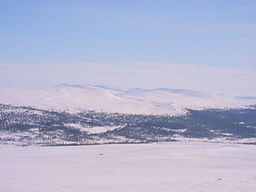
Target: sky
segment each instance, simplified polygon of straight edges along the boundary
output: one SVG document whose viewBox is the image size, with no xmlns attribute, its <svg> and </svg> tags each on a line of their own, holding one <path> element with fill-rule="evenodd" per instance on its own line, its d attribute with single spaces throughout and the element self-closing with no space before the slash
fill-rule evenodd
<svg viewBox="0 0 256 192">
<path fill-rule="evenodd" d="M 158 87 L 191 89 L 245 96 L 256 96 L 256 0 L 250 0 L 114 0 L 27 0 L 0 0 L 0 86 L 23 87 L 41 87 L 54 86 L 62 83 L 77 84 L 95 84 L 124 87 L 154 88 Z"/>
</svg>

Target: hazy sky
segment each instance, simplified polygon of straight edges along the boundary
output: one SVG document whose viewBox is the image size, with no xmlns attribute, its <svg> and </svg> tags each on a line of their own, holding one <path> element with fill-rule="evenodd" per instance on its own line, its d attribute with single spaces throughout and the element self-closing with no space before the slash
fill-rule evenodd
<svg viewBox="0 0 256 192">
<path fill-rule="evenodd" d="M 62 83 L 89 84 L 104 84 L 114 86 L 151 88 L 155 87 L 184 88 L 211 91 L 239 95 L 256 95 L 256 0 L 115 0 L 8 0 L 0 0 L 0 86 L 51 86 Z"/>
</svg>

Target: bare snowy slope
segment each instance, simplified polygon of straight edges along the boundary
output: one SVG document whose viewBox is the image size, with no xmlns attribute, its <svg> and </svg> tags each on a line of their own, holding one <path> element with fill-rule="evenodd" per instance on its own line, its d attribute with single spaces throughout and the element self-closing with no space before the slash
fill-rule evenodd
<svg viewBox="0 0 256 192">
<path fill-rule="evenodd" d="M 150 90 L 134 89 L 113 89 L 101 86 L 73 86 L 63 85 L 57 87 L 36 89 L 28 88 L 0 88 L 0 103 L 22 106 L 31 106 L 43 109 L 58 110 L 72 112 L 76 112 L 89 110 L 98 111 L 124 113 L 149 114 L 159 114 L 180 115 L 186 113 L 186 108 L 193 109 L 218 108 L 222 109 L 225 108 L 237 108 L 256 103 L 256 100 L 245 100 L 218 94 L 213 94 L 202 92 L 178 89 L 154 89 Z"/>
<path fill-rule="evenodd" d="M 206 192 L 253 192 L 256 188 L 256 153 L 255 146 L 249 145 L 241 145 L 198 143 L 170 143 L 172 144 L 110 145 L 104 145 L 72 147 L 18 147 L 14 146 L 0 145 L 1 156 L 0 161 L 0 178 L 1 182 L 0 187 L 1 192 L 65 192 L 100 192 L 104 191 L 109 192 L 171 192 L 197 192 L 201 191 Z"/>
</svg>

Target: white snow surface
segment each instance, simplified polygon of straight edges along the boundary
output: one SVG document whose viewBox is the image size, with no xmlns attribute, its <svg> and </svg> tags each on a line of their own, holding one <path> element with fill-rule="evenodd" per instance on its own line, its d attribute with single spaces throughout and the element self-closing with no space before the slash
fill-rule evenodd
<svg viewBox="0 0 256 192">
<path fill-rule="evenodd" d="M 113 89 L 94 86 L 73 87 L 71 86 L 58 86 L 60 87 L 44 88 L 0 88 L 0 103 L 22 106 L 30 106 L 42 109 L 62 111 L 66 111 L 74 113 L 88 110 L 109 112 L 116 113 L 151 114 L 157 114 L 180 115 L 186 114 L 186 108 L 194 109 L 217 108 L 223 109 L 224 108 L 240 108 L 252 104 L 256 104 L 256 100 L 245 100 L 227 96 L 220 94 L 213 94 L 202 92 L 186 90 L 166 89 L 139 90 L 127 89 L 129 90 L 121 89 Z"/>
<path fill-rule="evenodd" d="M 74 128 L 78 129 L 82 131 L 84 131 L 90 134 L 103 133 L 109 131 L 111 131 L 122 128 L 121 126 L 98 126 L 90 127 L 86 127 L 80 124 L 76 124 L 73 123 L 69 124 L 65 124 L 65 126 Z"/>
<path fill-rule="evenodd" d="M 246 191 L 251 192 L 256 190 L 256 146 L 250 145 L 198 143 L 159 143 L 157 144 L 141 144 L 84 146 L 62 147 L 21 147 L 6 145 L 0 145 L 1 156 L 0 161 L 0 191 L 7 192 L 71 192 L 157 192 L 155 191 L 164 192 L 196 192 L 200 191 L 207 192 L 215 192 L 226 191 L 239 192 Z"/>
</svg>

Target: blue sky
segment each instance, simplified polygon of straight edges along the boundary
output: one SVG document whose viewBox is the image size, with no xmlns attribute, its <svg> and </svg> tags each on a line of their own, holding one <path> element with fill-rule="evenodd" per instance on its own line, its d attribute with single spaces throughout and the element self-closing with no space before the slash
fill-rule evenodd
<svg viewBox="0 0 256 192">
<path fill-rule="evenodd" d="M 49 1 L 33 0 L 0 0 L 0 86 L 51 86 L 59 83 L 100 84 L 107 84 L 117 86 L 138 87 L 159 87 L 182 88 L 222 92 L 243 95 L 256 95 L 256 86 L 252 83 L 256 78 L 256 0 L 250 0 L 135 0 L 87 0 L 53 0 Z"/>
</svg>

